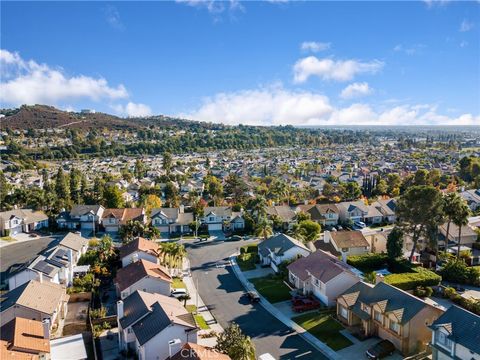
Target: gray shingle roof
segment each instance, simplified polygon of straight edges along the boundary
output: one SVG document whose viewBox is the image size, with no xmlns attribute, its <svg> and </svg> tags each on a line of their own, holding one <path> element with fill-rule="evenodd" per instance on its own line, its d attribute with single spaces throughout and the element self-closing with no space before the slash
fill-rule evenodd
<svg viewBox="0 0 480 360">
<path fill-rule="evenodd" d="M 460 344 L 478 354 L 480 354 L 480 316 L 470 312 L 455 305 L 453 305 L 429 327 L 433 329 L 438 329 L 439 327 L 443 327 L 449 330 L 450 334 L 449 338 L 453 341 Z"/>
<path fill-rule="evenodd" d="M 309 250 L 302 242 L 282 233 L 271 237 L 266 240 L 261 242 L 258 246 L 258 252 L 265 256 L 269 253 L 267 249 L 280 256 L 288 250 L 294 247 L 299 247 L 309 251 Z"/>
</svg>

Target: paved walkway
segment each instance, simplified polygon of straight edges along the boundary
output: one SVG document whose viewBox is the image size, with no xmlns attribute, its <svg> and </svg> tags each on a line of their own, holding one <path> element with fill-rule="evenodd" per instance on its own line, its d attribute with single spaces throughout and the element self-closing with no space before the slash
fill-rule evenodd
<svg viewBox="0 0 480 360">
<path fill-rule="evenodd" d="M 187 305 L 195 305 L 197 308 L 197 314 L 202 316 L 207 324 L 209 325 L 210 329 L 206 330 L 200 330 L 198 333 L 197 342 L 201 345 L 210 347 L 214 347 L 216 344 L 216 337 L 202 338 L 201 335 L 209 333 L 213 331 L 217 333 L 223 332 L 223 328 L 218 323 L 201 298 L 197 290 L 190 272 L 190 264 L 188 259 L 184 257 L 183 267 L 184 273 L 189 275 L 183 276 L 183 281 L 191 298 L 186 301 Z"/>
<path fill-rule="evenodd" d="M 340 360 L 344 358 L 329 347 L 304 329 L 289 318 L 282 312 L 265 299 L 261 294 L 259 294 L 261 299 L 260 304 L 269 312 L 287 326 L 294 330 L 308 342 L 316 348 L 328 358 L 332 360 Z M 229 257 L 234 273 L 241 282 L 247 291 L 255 290 L 255 287 L 247 279 L 236 263 L 236 253 Z"/>
<path fill-rule="evenodd" d="M 257 265 L 257 267 L 255 270 L 251 270 L 243 272 L 244 276 L 248 279 L 263 277 L 267 276 L 274 273 L 273 269 L 271 267 L 265 268 L 263 268 Z"/>
</svg>

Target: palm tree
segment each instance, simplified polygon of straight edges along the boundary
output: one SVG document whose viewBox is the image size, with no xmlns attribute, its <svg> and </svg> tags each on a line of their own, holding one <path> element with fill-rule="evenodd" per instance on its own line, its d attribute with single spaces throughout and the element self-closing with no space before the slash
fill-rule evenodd
<svg viewBox="0 0 480 360">
<path fill-rule="evenodd" d="M 445 242 L 448 247 L 448 241 L 451 223 L 453 219 L 458 212 L 461 205 L 462 201 L 461 197 L 456 193 L 448 193 L 443 199 L 444 204 L 443 209 L 444 207 L 444 213 L 447 221 L 446 238 Z M 437 245 L 436 253 L 438 253 L 438 247 Z"/>
<path fill-rule="evenodd" d="M 166 266 L 171 269 L 176 268 L 181 268 L 183 260 L 186 254 L 185 249 L 183 245 L 171 242 L 167 242 L 161 244 L 159 248 L 159 254 L 158 256 L 161 264 Z"/>
<path fill-rule="evenodd" d="M 258 223 L 255 231 L 255 235 L 259 237 L 263 237 L 264 241 L 265 240 L 270 236 L 274 233 L 273 232 L 269 222 L 265 217 L 262 217 Z"/>
<path fill-rule="evenodd" d="M 459 207 L 458 207 L 457 211 L 452 220 L 454 224 L 458 226 L 458 242 L 457 257 L 458 261 L 460 259 L 461 237 L 461 233 L 462 227 L 468 224 L 468 218 L 470 215 L 470 209 L 466 203 L 466 202 L 462 200 Z"/>
</svg>

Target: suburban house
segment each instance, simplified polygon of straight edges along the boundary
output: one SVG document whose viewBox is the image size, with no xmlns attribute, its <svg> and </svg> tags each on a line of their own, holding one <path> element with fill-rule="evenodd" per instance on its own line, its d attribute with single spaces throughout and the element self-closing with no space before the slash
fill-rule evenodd
<svg viewBox="0 0 480 360">
<path fill-rule="evenodd" d="M 442 309 L 435 307 L 404 291 L 380 281 L 375 285 L 359 282 L 347 290 L 337 298 L 337 316 L 340 321 L 362 336 L 375 336 L 391 341 L 404 356 L 415 354 L 426 349 L 431 338 L 429 326 L 444 313 Z"/>
<path fill-rule="evenodd" d="M 278 267 L 282 262 L 298 258 L 307 256 L 310 254 L 310 250 L 302 242 L 282 233 L 277 235 L 272 236 L 266 240 L 259 243 L 258 246 L 258 252 L 260 259 L 260 263 L 264 266 L 271 266 L 275 272 L 279 271 Z"/>
<path fill-rule="evenodd" d="M 119 346 L 121 350 L 133 349 L 140 360 L 151 359 L 165 359 L 169 357 L 169 342 L 177 338 L 179 348 L 188 342 L 197 342 L 197 327 L 193 315 L 186 310 L 176 298 L 140 291 L 136 291 L 126 298 L 117 302 Z"/>
<path fill-rule="evenodd" d="M 290 283 L 303 294 L 312 294 L 328 306 L 335 305 L 336 298 L 346 290 L 356 283 L 360 281 L 360 278 L 352 267 L 330 254 L 319 249 L 305 257 L 302 257 L 290 264 L 287 268 L 289 272 L 288 278 Z"/>
<path fill-rule="evenodd" d="M 387 241 L 388 235 L 391 229 L 386 230 L 382 228 L 365 228 L 360 230 L 369 244 L 370 252 L 375 253 L 387 253 Z"/>
<path fill-rule="evenodd" d="M 17 209 L 3 212 L 0 212 L 0 235 L 5 236 L 16 235 L 22 233 L 29 233 L 33 231 L 48 227 L 48 216 L 42 211 L 35 211 L 31 209 Z"/>
<path fill-rule="evenodd" d="M 335 204 L 317 204 L 313 205 L 299 205 L 297 210 L 310 214 L 311 220 L 315 221 L 324 226 L 334 226 L 338 224 L 339 216 L 339 210 Z"/>
<path fill-rule="evenodd" d="M 67 311 L 67 304 L 69 297 L 64 286 L 50 282 L 32 280 L 0 296 L 0 327 L 17 317 L 22 317 L 28 319 L 41 321 L 48 319 L 50 325 L 50 329 L 56 329 L 59 323 L 65 319 Z"/>
<path fill-rule="evenodd" d="M 218 207 L 206 207 L 204 210 L 204 215 L 202 219 L 201 218 L 201 223 L 207 227 L 208 231 L 218 231 L 229 230 L 233 231 L 238 230 L 243 230 L 245 226 L 245 222 L 243 218 L 242 211 L 237 212 L 233 211 L 230 206 L 220 206 Z"/>
<path fill-rule="evenodd" d="M 56 220 L 59 228 L 71 229 L 94 230 L 98 230 L 104 211 L 104 207 L 100 205 L 75 205 L 70 212 L 64 211 L 60 213 Z"/>
<path fill-rule="evenodd" d="M 194 220 L 193 213 L 184 213 L 184 207 L 180 206 L 179 208 L 160 208 L 152 209 L 151 218 L 151 223 L 154 227 L 158 228 L 161 233 L 168 234 L 183 234 L 192 232 L 190 225 Z"/>
<path fill-rule="evenodd" d="M 391 223 L 395 223 L 396 219 L 396 213 L 395 215 L 396 205 L 396 200 L 394 199 L 378 199 L 378 200 L 374 202 L 371 206 L 378 210 L 382 215 L 383 217 L 382 222 Z"/>
<path fill-rule="evenodd" d="M 323 238 L 315 242 L 315 248 L 330 252 L 335 256 L 339 256 L 360 255 L 368 253 L 370 250 L 370 245 L 361 231 L 324 231 Z"/>
<path fill-rule="evenodd" d="M 354 221 L 361 221 L 367 224 L 378 224 L 382 222 L 384 216 L 375 206 L 367 205 L 362 201 L 358 200 L 359 201 L 347 202 L 342 202 L 337 205 L 339 212 L 339 217 L 342 222 Z"/>
<path fill-rule="evenodd" d="M 167 268 L 152 262 L 140 259 L 118 270 L 115 281 L 118 296 L 123 300 L 124 299 L 137 290 L 141 290 L 152 293 L 158 293 L 164 295 L 169 296 L 171 292 L 171 284 L 172 280 Z"/>
<path fill-rule="evenodd" d="M 73 251 L 73 263 L 76 265 L 81 256 L 85 254 L 88 249 L 89 240 L 83 237 L 78 233 L 69 232 L 60 242 L 58 246 L 59 248 L 63 248 L 67 250 L 70 249 Z"/>
<path fill-rule="evenodd" d="M 270 206 L 266 207 L 266 214 L 271 220 L 274 216 L 281 220 L 283 229 L 288 230 L 292 228 L 295 222 L 297 213 L 289 206 L 287 205 L 281 205 L 277 206 Z"/>
<path fill-rule="evenodd" d="M 146 223 L 146 216 L 144 208 L 124 208 L 122 209 L 105 209 L 102 216 L 101 222 L 104 228 L 106 233 L 118 233 L 121 226 L 126 225 L 128 221 L 138 221 L 144 224 Z"/>
<path fill-rule="evenodd" d="M 459 240 L 459 227 L 451 221 L 448 236 L 448 241 L 446 241 L 447 229 L 448 224 L 446 223 L 439 226 L 439 247 L 442 249 L 453 247 L 455 248 L 458 244 Z M 471 248 L 472 244 L 476 242 L 478 237 L 477 232 L 473 228 L 468 225 L 464 225 L 466 226 L 462 226 L 460 236 L 460 244 Z"/>
<path fill-rule="evenodd" d="M 16 317 L 4 325 L 0 328 L 0 358 L 3 360 L 11 360 L 16 359 L 21 360 L 50 359 L 50 331 L 48 321 L 37 321 L 20 317 Z"/>
<path fill-rule="evenodd" d="M 437 360 L 450 359 L 454 360 L 459 359 L 467 359 L 480 360 L 480 316 L 466 310 L 453 304 L 450 308 L 430 325 L 432 336 L 430 345 L 432 350 L 432 359 Z"/>
<path fill-rule="evenodd" d="M 167 360 L 231 360 L 231 358 L 227 355 L 210 348 L 194 343 L 189 342 L 184 344 L 178 352 L 171 357 L 167 358 Z"/>
<path fill-rule="evenodd" d="M 467 190 L 460 192 L 460 196 L 465 200 L 472 211 L 476 211 L 480 206 L 480 189 L 473 189 L 471 190 Z"/>
<path fill-rule="evenodd" d="M 142 259 L 154 263 L 158 263 L 158 246 L 155 242 L 139 237 L 124 245 L 120 249 L 120 258 L 122 262 L 122 267 L 125 267 L 134 261 Z"/>
</svg>

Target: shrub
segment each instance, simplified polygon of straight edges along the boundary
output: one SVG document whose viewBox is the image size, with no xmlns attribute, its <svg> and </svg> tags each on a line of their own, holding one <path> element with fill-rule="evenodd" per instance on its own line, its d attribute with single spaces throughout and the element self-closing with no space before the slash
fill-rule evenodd
<svg viewBox="0 0 480 360">
<path fill-rule="evenodd" d="M 91 318 L 96 319 L 102 318 L 106 317 L 107 311 L 107 309 L 106 308 L 102 306 L 102 307 L 98 309 L 94 309 L 90 310 L 90 314 Z"/>
<path fill-rule="evenodd" d="M 442 278 L 435 273 L 423 268 L 420 267 L 412 269 L 414 272 L 395 274 L 387 275 L 385 278 L 385 282 L 391 285 L 399 288 L 403 290 L 412 290 L 420 286 L 423 287 L 431 286 L 435 286 L 439 284 Z"/>
<path fill-rule="evenodd" d="M 258 253 L 258 244 L 250 244 L 248 245 L 242 246 L 240 249 L 240 254 L 249 253 Z"/>
<path fill-rule="evenodd" d="M 420 287 L 416 287 L 413 292 L 415 296 L 422 297 L 422 298 L 429 297 L 433 294 L 433 290 L 431 287 L 427 287 L 419 286 Z"/>
<path fill-rule="evenodd" d="M 445 280 L 456 283 L 476 285 L 480 284 L 480 270 L 474 267 L 468 267 L 466 263 L 462 260 L 458 260 L 449 260 L 440 271 L 440 273 Z"/>
<path fill-rule="evenodd" d="M 364 272 L 370 272 L 375 270 L 379 270 L 387 265 L 388 257 L 386 254 L 381 254 L 369 253 L 371 254 L 360 255 L 348 256 L 347 261 L 348 264 Z"/>
</svg>

